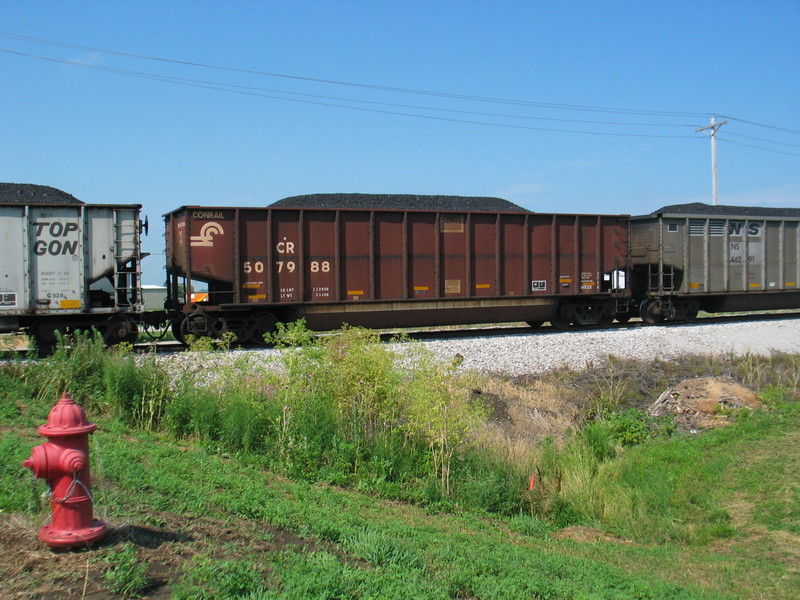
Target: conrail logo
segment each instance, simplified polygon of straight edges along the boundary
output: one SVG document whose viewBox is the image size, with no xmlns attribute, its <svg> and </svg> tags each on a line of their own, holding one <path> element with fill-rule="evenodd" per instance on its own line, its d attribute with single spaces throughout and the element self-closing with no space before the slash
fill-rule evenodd
<svg viewBox="0 0 800 600">
<path fill-rule="evenodd" d="M 224 234 L 224 230 L 221 224 L 213 221 L 204 224 L 202 227 L 199 235 L 190 237 L 190 246 L 199 246 L 208 247 L 213 246 L 213 240 L 214 236 Z"/>
<path fill-rule="evenodd" d="M 222 211 L 195 211 L 191 213 L 192 219 L 223 219 L 224 217 Z"/>
</svg>

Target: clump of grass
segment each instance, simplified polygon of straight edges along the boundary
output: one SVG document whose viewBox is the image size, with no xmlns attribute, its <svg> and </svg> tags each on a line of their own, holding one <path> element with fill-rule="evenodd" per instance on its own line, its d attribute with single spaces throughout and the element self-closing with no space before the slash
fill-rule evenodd
<svg viewBox="0 0 800 600">
<path fill-rule="evenodd" d="M 424 563 L 420 557 L 411 551 L 397 538 L 384 532 L 371 529 L 365 529 L 358 532 L 355 536 L 345 539 L 343 543 L 344 548 L 355 555 L 367 561 L 374 567 L 384 567 L 389 565 L 407 570 L 423 569 Z"/>
<path fill-rule="evenodd" d="M 112 592 L 127 598 L 140 597 L 149 583 L 146 575 L 147 571 L 147 563 L 139 560 L 136 554 L 135 546 L 129 542 L 124 544 L 118 549 L 111 548 L 105 557 L 105 561 L 109 566 L 103 577 Z"/>
<path fill-rule="evenodd" d="M 207 555 L 201 555 L 194 557 L 183 565 L 183 574 L 173 587 L 172 598 L 176 600 L 203 600 L 207 598 L 239 598 L 251 594 L 260 594 L 265 591 L 261 574 L 252 561 L 243 558 L 217 559 Z"/>
</svg>

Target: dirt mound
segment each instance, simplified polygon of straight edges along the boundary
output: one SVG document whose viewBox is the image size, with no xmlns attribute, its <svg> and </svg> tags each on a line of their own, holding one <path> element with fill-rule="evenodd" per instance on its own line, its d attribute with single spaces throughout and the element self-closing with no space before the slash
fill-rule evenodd
<svg viewBox="0 0 800 600">
<path fill-rule="evenodd" d="M 727 425 L 731 422 L 731 417 L 734 412 L 741 409 L 750 410 L 762 408 L 764 404 L 758 400 L 754 392 L 742 386 L 730 378 L 692 378 L 684 381 L 673 388 L 665 390 L 649 408 L 649 415 L 654 416 L 675 415 L 677 426 L 688 431 L 694 431 Z"/>
</svg>

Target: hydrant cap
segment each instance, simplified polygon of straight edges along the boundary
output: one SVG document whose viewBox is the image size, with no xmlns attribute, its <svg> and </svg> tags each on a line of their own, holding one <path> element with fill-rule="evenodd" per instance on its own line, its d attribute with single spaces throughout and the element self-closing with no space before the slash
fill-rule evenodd
<svg viewBox="0 0 800 600">
<path fill-rule="evenodd" d="M 64 393 L 49 414 L 47 423 L 37 428 L 40 434 L 47 437 L 61 437 L 91 433 L 96 430 L 96 424 L 87 421 L 86 414 L 82 407 L 75 403 L 75 402 L 68 393 Z"/>
</svg>

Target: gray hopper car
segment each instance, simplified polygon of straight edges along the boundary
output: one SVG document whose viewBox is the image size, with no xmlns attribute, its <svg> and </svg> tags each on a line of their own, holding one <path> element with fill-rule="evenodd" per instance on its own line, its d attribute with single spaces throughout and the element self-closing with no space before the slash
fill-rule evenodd
<svg viewBox="0 0 800 600">
<path fill-rule="evenodd" d="M 140 205 L 89 205 L 81 203 L 33 203 L 26 196 L 22 202 L 0 201 L 0 229 L 4 233 L 0 242 L 0 332 L 27 330 L 35 340 L 40 350 L 51 348 L 56 341 L 56 329 L 65 332 L 93 328 L 101 331 L 109 343 L 135 340 L 137 335 L 136 316 L 142 311 L 140 285 Z"/>
<path fill-rule="evenodd" d="M 662 320 L 692 320 L 700 309 L 709 312 L 749 311 L 800 307 L 800 210 L 707 205 L 697 203 L 665 207 L 649 215 L 630 217 L 630 287 L 638 312 L 645 321 L 652 323 Z"/>
</svg>

